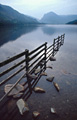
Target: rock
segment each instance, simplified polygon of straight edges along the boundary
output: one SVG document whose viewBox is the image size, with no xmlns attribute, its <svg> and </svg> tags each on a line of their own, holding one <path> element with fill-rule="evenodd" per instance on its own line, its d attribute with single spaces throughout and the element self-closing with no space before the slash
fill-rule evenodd
<svg viewBox="0 0 77 120">
<path fill-rule="evenodd" d="M 48 59 L 50 59 L 50 61 L 56 61 L 56 58 L 52 56 Z"/>
<path fill-rule="evenodd" d="M 22 97 L 23 93 L 19 93 L 15 95 L 13 95 L 13 98 L 17 99 L 21 97 Z"/>
<path fill-rule="evenodd" d="M 24 86 L 25 86 L 25 83 L 27 82 L 22 82 L 21 85 Z"/>
<path fill-rule="evenodd" d="M 40 68 L 35 70 L 35 74 L 37 74 L 42 70 Z"/>
<path fill-rule="evenodd" d="M 47 66 L 46 68 L 54 69 L 52 67 L 52 66 Z"/>
<path fill-rule="evenodd" d="M 33 112 L 33 117 L 36 118 L 40 116 L 40 113 L 36 111 Z"/>
<path fill-rule="evenodd" d="M 53 83 L 57 91 L 59 92 L 60 89 L 58 84 L 54 82 Z"/>
<path fill-rule="evenodd" d="M 63 70 L 61 71 L 64 75 L 68 75 L 72 73 L 65 71 L 67 70 Z"/>
<path fill-rule="evenodd" d="M 54 77 L 55 76 L 46 78 L 47 81 L 52 82 L 54 78 Z"/>
<path fill-rule="evenodd" d="M 40 64 L 38 65 L 43 66 L 44 64 L 44 62 L 40 62 Z"/>
<path fill-rule="evenodd" d="M 51 113 L 56 114 L 56 112 L 55 108 L 51 108 Z"/>
<path fill-rule="evenodd" d="M 34 90 L 34 92 L 41 93 L 45 93 L 45 90 L 39 87 L 35 87 Z"/>
<path fill-rule="evenodd" d="M 57 47 L 55 50 L 54 48 L 54 51 L 58 51 Z"/>
<path fill-rule="evenodd" d="M 28 75 L 26 76 L 32 79 L 37 79 L 38 76 L 36 75 L 32 75 L 27 73 L 26 75 Z"/>
<path fill-rule="evenodd" d="M 47 73 L 45 72 L 43 72 L 39 75 L 43 76 L 47 76 Z"/>
<path fill-rule="evenodd" d="M 12 96 L 17 94 L 22 91 L 24 91 L 24 87 L 22 85 L 18 84 L 13 88 L 13 89 L 8 95 L 8 96 Z M 8 84 L 6 86 L 5 84 L 4 90 L 6 94 L 11 88 L 14 84 Z"/>
<path fill-rule="evenodd" d="M 27 103 L 22 99 L 19 99 L 16 104 L 17 104 L 17 106 L 21 115 L 22 115 L 27 112 L 29 112 L 29 108 Z"/>
</svg>

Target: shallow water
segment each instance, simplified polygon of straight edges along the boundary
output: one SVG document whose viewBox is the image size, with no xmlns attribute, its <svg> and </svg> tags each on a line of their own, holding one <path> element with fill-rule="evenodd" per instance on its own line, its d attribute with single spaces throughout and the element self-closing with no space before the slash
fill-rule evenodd
<svg viewBox="0 0 77 120">
<path fill-rule="evenodd" d="M 48 42 L 48 45 L 51 45 L 53 43 L 53 39 L 56 38 L 62 34 L 65 33 L 65 37 L 64 44 L 60 49 L 56 55 L 56 61 L 52 62 L 50 60 L 47 64 L 52 66 L 54 68 L 52 69 L 47 68 L 46 71 L 49 77 L 50 76 L 55 76 L 54 81 L 58 84 L 60 88 L 60 92 L 57 92 L 53 84 L 53 82 L 51 83 L 47 81 L 46 80 L 46 76 L 41 77 L 38 83 L 37 82 L 37 86 L 44 88 L 46 91 L 46 93 L 42 94 L 40 94 L 32 92 L 32 94 L 27 101 L 29 105 L 30 111 L 27 116 L 24 116 L 23 117 L 18 114 L 16 115 L 18 116 L 13 116 L 15 120 L 20 117 L 20 120 L 23 118 L 23 120 L 25 120 L 25 117 L 26 117 L 26 120 L 31 120 L 32 118 L 32 113 L 33 111 L 37 111 L 41 113 L 40 114 L 39 120 L 52 120 L 50 119 L 57 120 L 76 120 L 77 118 L 77 26 L 73 25 L 44 25 L 35 27 L 30 27 L 22 28 L 24 27 L 18 28 L 17 27 L 11 28 L 0 28 L 0 62 L 8 58 L 6 57 L 10 57 L 15 55 L 25 50 L 26 49 L 32 50 L 39 46 L 45 42 Z M 57 115 L 53 115 L 50 111 L 51 107 L 56 109 Z"/>
</svg>

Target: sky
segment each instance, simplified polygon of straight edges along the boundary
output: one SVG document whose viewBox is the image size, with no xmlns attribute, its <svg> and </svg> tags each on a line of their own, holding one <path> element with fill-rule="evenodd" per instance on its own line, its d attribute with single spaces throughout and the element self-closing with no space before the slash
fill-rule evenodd
<svg viewBox="0 0 77 120">
<path fill-rule="evenodd" d="M 52 12 L 50 11 L 54 12 L 59 15 L 64 15 L 73 14 L 77 14 L 77 0 L 0 0 L 0 4 L 6 5 L 10 6 L 21 13 L 26 14 L 24 15 L 28 15 L 34 17 L 38 19 L 41 19 L 45 13 Z"/>
</svg>

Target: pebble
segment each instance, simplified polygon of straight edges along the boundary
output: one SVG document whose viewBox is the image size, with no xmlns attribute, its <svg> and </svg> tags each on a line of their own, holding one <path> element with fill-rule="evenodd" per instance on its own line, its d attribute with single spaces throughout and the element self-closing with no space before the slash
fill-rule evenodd
<svg viewBox="0 0 77 120">
<path fill-rule="evenodd" d="M 35 87 L 34 90 L 34 92 L 41 93 L 45 93 L 45 90 L 39 87 Z"/>
</svg>

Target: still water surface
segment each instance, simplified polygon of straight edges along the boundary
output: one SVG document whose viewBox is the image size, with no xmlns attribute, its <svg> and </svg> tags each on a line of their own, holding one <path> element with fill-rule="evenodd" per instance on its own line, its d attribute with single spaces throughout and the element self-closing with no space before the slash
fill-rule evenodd
<svg viewBox="0 0 77 120">
<path fill-rule="evenodd" d="M 45 89 L 47 93 L 43 94 L 35 94 L 34 92 L 28 100 L 27 102 L 28 102 L 30 109 L 30 111 L 27 117 L 27 120 L 31 120 L 32 118 L 32 112 L 35 111 L 39 111 L 41 115 L 40 116 L 40 120 L 52 120 L 50 119 L 57 120 L 77 120 L 77 26 L 73 25 L 43 25 L 41 26 L 34 26 L 28 27 L 28 26 L 23 28 L 23 27 L 4 28 L 0 28 L 0 62 L 7 59 L 7 57 L 11 57 L 21 52 L 22 52 L 26 49 L 32 50 L 39 46 L 45 42 L 48 42 L 48 45 L 51 45 L 53 43 L 53 39 L 65 33 L 65 37 L 64 44 L 56 55 L 56 62 L 50 62 L 50 60 L 47 64 L 52 66 L 53 67 L 52 71 L 51 69 L 47 69 L 46 71 L 49 77 L 50 76 L 55 76 L 55 77 L 54 81 L 58 83 L 60 87 L 60 92 L 58 93 L 55 89 L 52 82 L 50 85 L 50 83 L 46 81 L 46 77 L 42 77 L 38 83 L 37 86 L 39 86 Z M 53 115 L 50 113 L 50 109 L 51 107 L 55 108 L 57 113 L 57 116 Z M 18 117 L 22 118 L 19 114 Z M 25 119 L 23 116 L 23 120 L 25 120 Z"/>
</svg>

